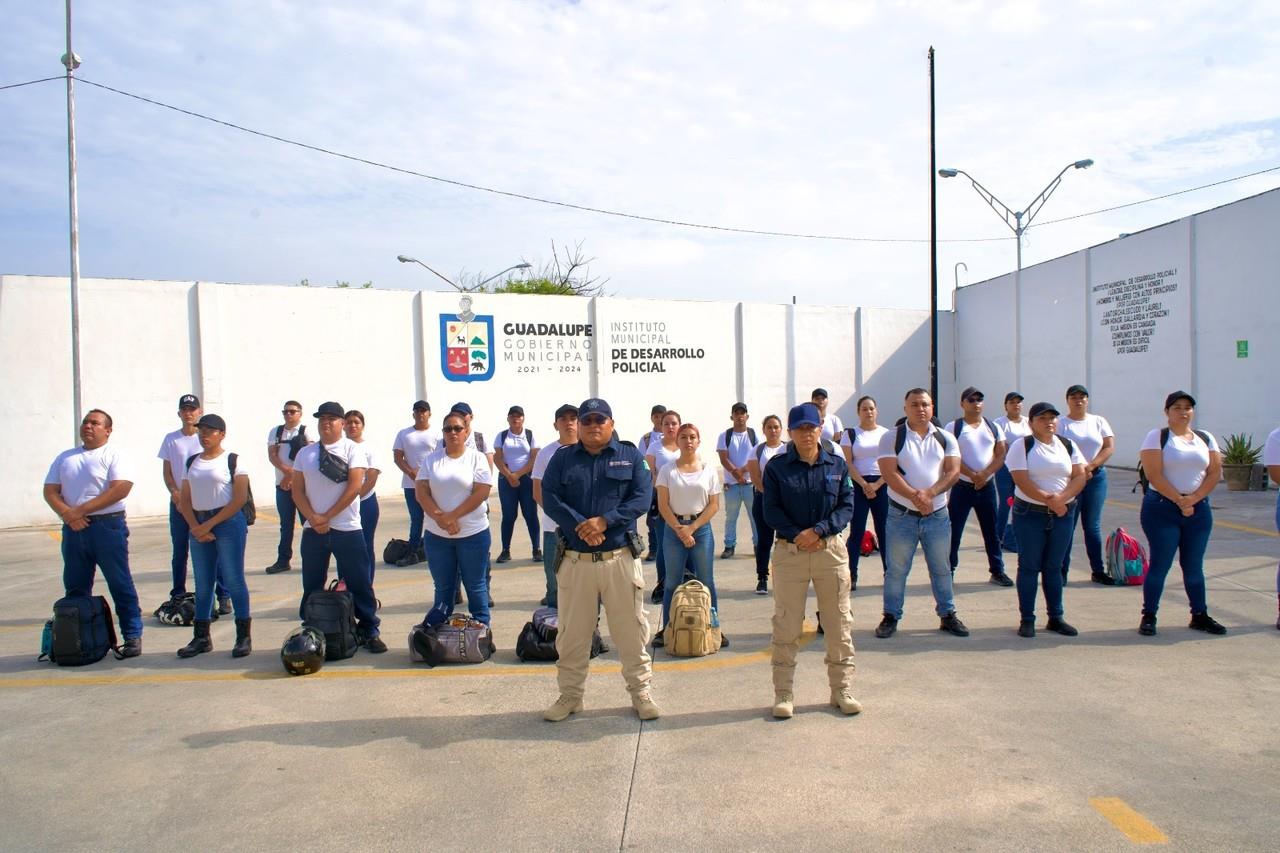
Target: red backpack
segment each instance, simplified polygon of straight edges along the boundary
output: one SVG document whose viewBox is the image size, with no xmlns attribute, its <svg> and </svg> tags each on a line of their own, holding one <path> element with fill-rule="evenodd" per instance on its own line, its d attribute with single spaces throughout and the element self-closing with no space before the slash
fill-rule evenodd
<svg viewBox="0 0 1280 853">
<path fill-rule="evenodd" d="M 865 529 L 860 548 L 861 556 L 865 557 L 879 550 L 877 540 L 873 531 Z"/>
<path fill-rule="evenodd" d="M 1113 531 L 1108 537 L 1105 550 L 1105 571 L 1119 585 L 1142 585 L 1149 569 L 1149 560 L 1145 548 L 1122 527 Z"/>
</svg>

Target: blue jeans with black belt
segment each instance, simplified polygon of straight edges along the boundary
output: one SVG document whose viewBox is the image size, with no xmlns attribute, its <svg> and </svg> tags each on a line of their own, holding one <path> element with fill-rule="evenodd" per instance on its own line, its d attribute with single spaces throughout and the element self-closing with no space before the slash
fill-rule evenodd
<svg viewBox="0 0 1280 853">
<path fill-rule="evenodd" d="M 129 567 L 128 548 L 129 532 L 124 513 L 112 517 L 88 516 L 89 524 L 84 530 L 76 531 L 63 524 L 61 548 L 64 563 L 63 581 L 66 596 L 92 596 L 95 568 L 101 569 L 111 595 L 124 639 L 141 638 L 143 630 L 139 600 Z"/>
<path fill-rule="evenodd" d="M 1177 504 L 1152 489 L 1144 497 L 1140 514 L 1141 525 L 1149 545 L 1149 570 L 1143 585 L 1143 613 L 1156 615 L 1166 579 L 1176 554 L 1180 564 L 1191 613 L 1207 613 L 1206 584 L 1203 571 L 1204 559 L 1213 524 L 1212 514 L 1208 497 L 1197 503 L 1191 516 L 1184 516 Z"/>
<path fill-rule="evenodd" d="M 308 595 L 324 588 L 331 558 L 336 561 L 338 573 L 352 595 L 355 614 L 361 632 L 367 637 L 378 636 L 380 620 L 376 613 L 376 600 L 366 561 L 366 546 L 361 530 L 343 531 L 331 529 L 325 533 L 318 533 L 309 527 L 304 527 L 301 539 L 303 594 L 300 617 Z"/>
<path fill-rule="evenodd" d="M 906 584 L 918 543 L 923 546 L 937 615 L 944 616 L 955 612 L 951 571 L 948 559 L 951 533 L 950 519 L 946 507 L 924 516 L 908 511 L 890 500 L 885 526 L 887 542 L 881 547 L 887 549 L 887 564 L 883 596 L 884 601 L 883 612 L 898 620 L 902 618 Z"/>
<path fill-rule="evenodd" d="M 236 620 L 250 618 L 250 599 L 244 575 L 244 562 L 247 533 L 247 523 L 242 513 L 238 512 L 210 530 L 215 538 L 213 542 L 201 542 L 192 537 L 190 541 L 191 557 L 194 568 L 196 592 L 196 619 L 211 621 L 215 597 L 215 585 L 220 579 L 231 598 Z M 196 518 L 201 523 L 215 515 L 218 510 L 196 511 Z"/>
<path fill-rule="evenodd" d="M 1000 542 L 996 532 L 997 490 L 995 483 L 990 481 L 979 491 L 973 484 L 959 479 L 950 492 L 948 508 L 951 526 L 950 565 L 953 573 L 958 566 L 960 543 L 966 521 L 971 509 L 978 519 L 988 561 L 989 572 L 994 575 L 1004 574 L 1005 569 Z"/>
<path fill-rule="evenodd" d="M 488 527 L 474 534 L 456 538 L 437 535 L 428 530 L 424 533 L 424 547 L 434 586 L 434 602 L 426 620 L 431 624 L 440 624 L 453 613 L 459 578 L 466 591 L 467 605 L 473 618 L 487 625 L 490 621 L 489 599 L 490 595 L 487 575 L 491 535 Z"/>
<path fill-rule="evenodd" d="M 736 547 L 738 513 L 743 506 L 747 508 L 751 525 L 753 546 L 758 545 L 758 532 L 756 528 L 754 517 L 749 512 L 754 500 L 754 486 L 750 483 L 725 483 L 723 488 L 725 511 L 725 535 L 724 544 L 727 549 Z"/>
<path fill-rule="evenodd" d="M 715 543 L 710 524 L 705 524 L 697 528 L 693 534 L 694 542 L 693 546 L 685 546 L 673 529 L 664 523 L 664 534 L 662 542 L 662 548 L 669 565 L 680 566 L 691 564 L 694 578 L 708 587 L 711 598 L 711 606 L 718 609 L 718 600 L 714 580 L 713 568 Z M 667 625 L 673 593 L 682 580 L 683 575 L 679 581 L 675 579 L 664 587 L 662 607 L 662 625 Z"/>
<path fill-rule="evenodd" d="M 853 491 L 854 509 L 847 545 L 851 578 L 852 583 L 856 584 L 861 556 L 861 547 L 865 532 L 868 515 L 872 517 L 883 572 L 887 573 L 886 519 L 889 505 L 888 486 L 883 486 L 877 490 L 873 499 L 868 499 L 862 489 L 855 484 Z M 862 478 L 870 484 L 882 480 L 878 474 Z"/>
<path fill-rule="evenodd" d="M 1101 520 L 1107 495 L 1107 476 L 1105 468 L 1098 468 L 1088 480 L 1076 501 L 1074 517 L 1079 519 L 1083 532 L 1087 556 L 1093 573 L 1106 573 L 1102 555 L 1103 541 L 1101 531 Z M 1071 560 L 1071 544 L 1069 546 L 1062 568 L 1064 580 L 1068 572 Z M 1073 518 L 1072 546 L 1074 542 L 1074 532 L 1075 522 Z"/>
<path fill-rule="evenodd" d="M 172 546 L 171 570 L 173 585 L 170 592 L 170 598 L 179 598 L 187 593 L 186 585 L 189 547 L 196 542 L 189 536 L 189 528 L 185 518 L 174 503 L 170 500 L 169 513 L 169 528 Z M 220 599 L 228 595 L 219 575 L 216 584 L 216 596 Z"/>
<path fill-rule="evenodd" d="M 1061 567 L 1071 541 L 1074 518 L 1073 507 L 1060 517 L 1051 512 L 1039 511 L 1032 505 L 1017 499 L 1012 510 L 1011 525 L 1016 531 L 1019 543 L 1016 582 L 1021 620 L 1034 622 L 1037 585 L 1042 585 L 1048 617 L 1063 617 L 1063 572 Z"/>
<path fill-rule="evenodd" d="M 1018 546 L 1017 533 L 1009 522 L 1010 516 L 1010 500 L 1014 494 L 1015 484 L 1007 466 L 1002 466 L 996 473 L 995 478 L 998 494 L 998 500 L 996 518 L 996 532 L 1004 550 L 1017 552 Z"/>
</svg>

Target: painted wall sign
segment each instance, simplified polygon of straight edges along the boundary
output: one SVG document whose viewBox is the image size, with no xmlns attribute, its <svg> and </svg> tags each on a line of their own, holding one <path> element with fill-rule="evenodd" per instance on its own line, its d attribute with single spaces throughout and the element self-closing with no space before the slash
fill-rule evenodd
<svg viewBox="0 0 1280 853">
<path fill-rule="evenodd" d="M 1170 315 L 1169 300 L 1179 287 L 1178 268 L 1173 267 L 1165 269 L 1102 282 L 1093 286 L 1094 301 L 1102 328 L 1109 336 L 1115 354 L 1147 353 L 1161 320 Z"/>
<path fill-rule="evenodd" d="M 486 381 L 494 375 L 493 324 L 493 315 L 476 315 L 471 310 L 472 299 L 465 295 L 460 301 L 458 314 L 439 314 L 441 339 L 440 346 L 442 373 L 447 380 L 460 382 Z"/>
</svg>

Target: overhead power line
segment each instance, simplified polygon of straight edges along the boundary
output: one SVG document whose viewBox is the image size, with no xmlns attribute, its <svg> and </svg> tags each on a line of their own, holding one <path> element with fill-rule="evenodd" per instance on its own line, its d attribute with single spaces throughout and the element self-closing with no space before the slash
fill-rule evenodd
<svg viewBox="0 0 1280 853">
<path fill-rule="evenodd" d="M 19 83 L 0 85 L 0 90 L 12 89 L 55 80 L 65 80 L 67 75 L 63 74 Z"/>
</svg>

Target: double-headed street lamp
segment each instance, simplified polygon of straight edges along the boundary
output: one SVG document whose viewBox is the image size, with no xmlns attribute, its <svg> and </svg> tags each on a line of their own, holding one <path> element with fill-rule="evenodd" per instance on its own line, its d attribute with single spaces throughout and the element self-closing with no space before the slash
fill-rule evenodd
<svg viewBox="0 0 1280 853">
<path fill-rule="evenodd" d="M 1073 169 L 1087 169 L 1095 163 L 1092 159 L 1082 159 L 1066 165 L 1033 200 L 1022 211 L 1014 211 L 998 199 L 974 178 L 962 169 L 940 168 L 937 174 L 945 179 L 962 175 L 969 179 L 974 189 L 1004 221 L 1014 233 L 1017 243 L 1013 306 L 1014 316 L 1014 387 L 1021 387 L 1020 340 L 1020 275 L 1022 267 L 1022 237 L 1032 221 L 1061 182 L 1063 175 Z"/>
<path fill-rule="evenodd" d="M 443 280 L 456 290 L 460 292 L 466 292 L 464 289 L 420 260 L 404 255 L 398 255 L 397 260 L 402 263 L 416 263 Z M 519 263 L 501 271 L 497 274 L 480 282 L 475 286 L 478 288 L 514 270 L 532 268 L 529 263 Z"/>
</svg>

